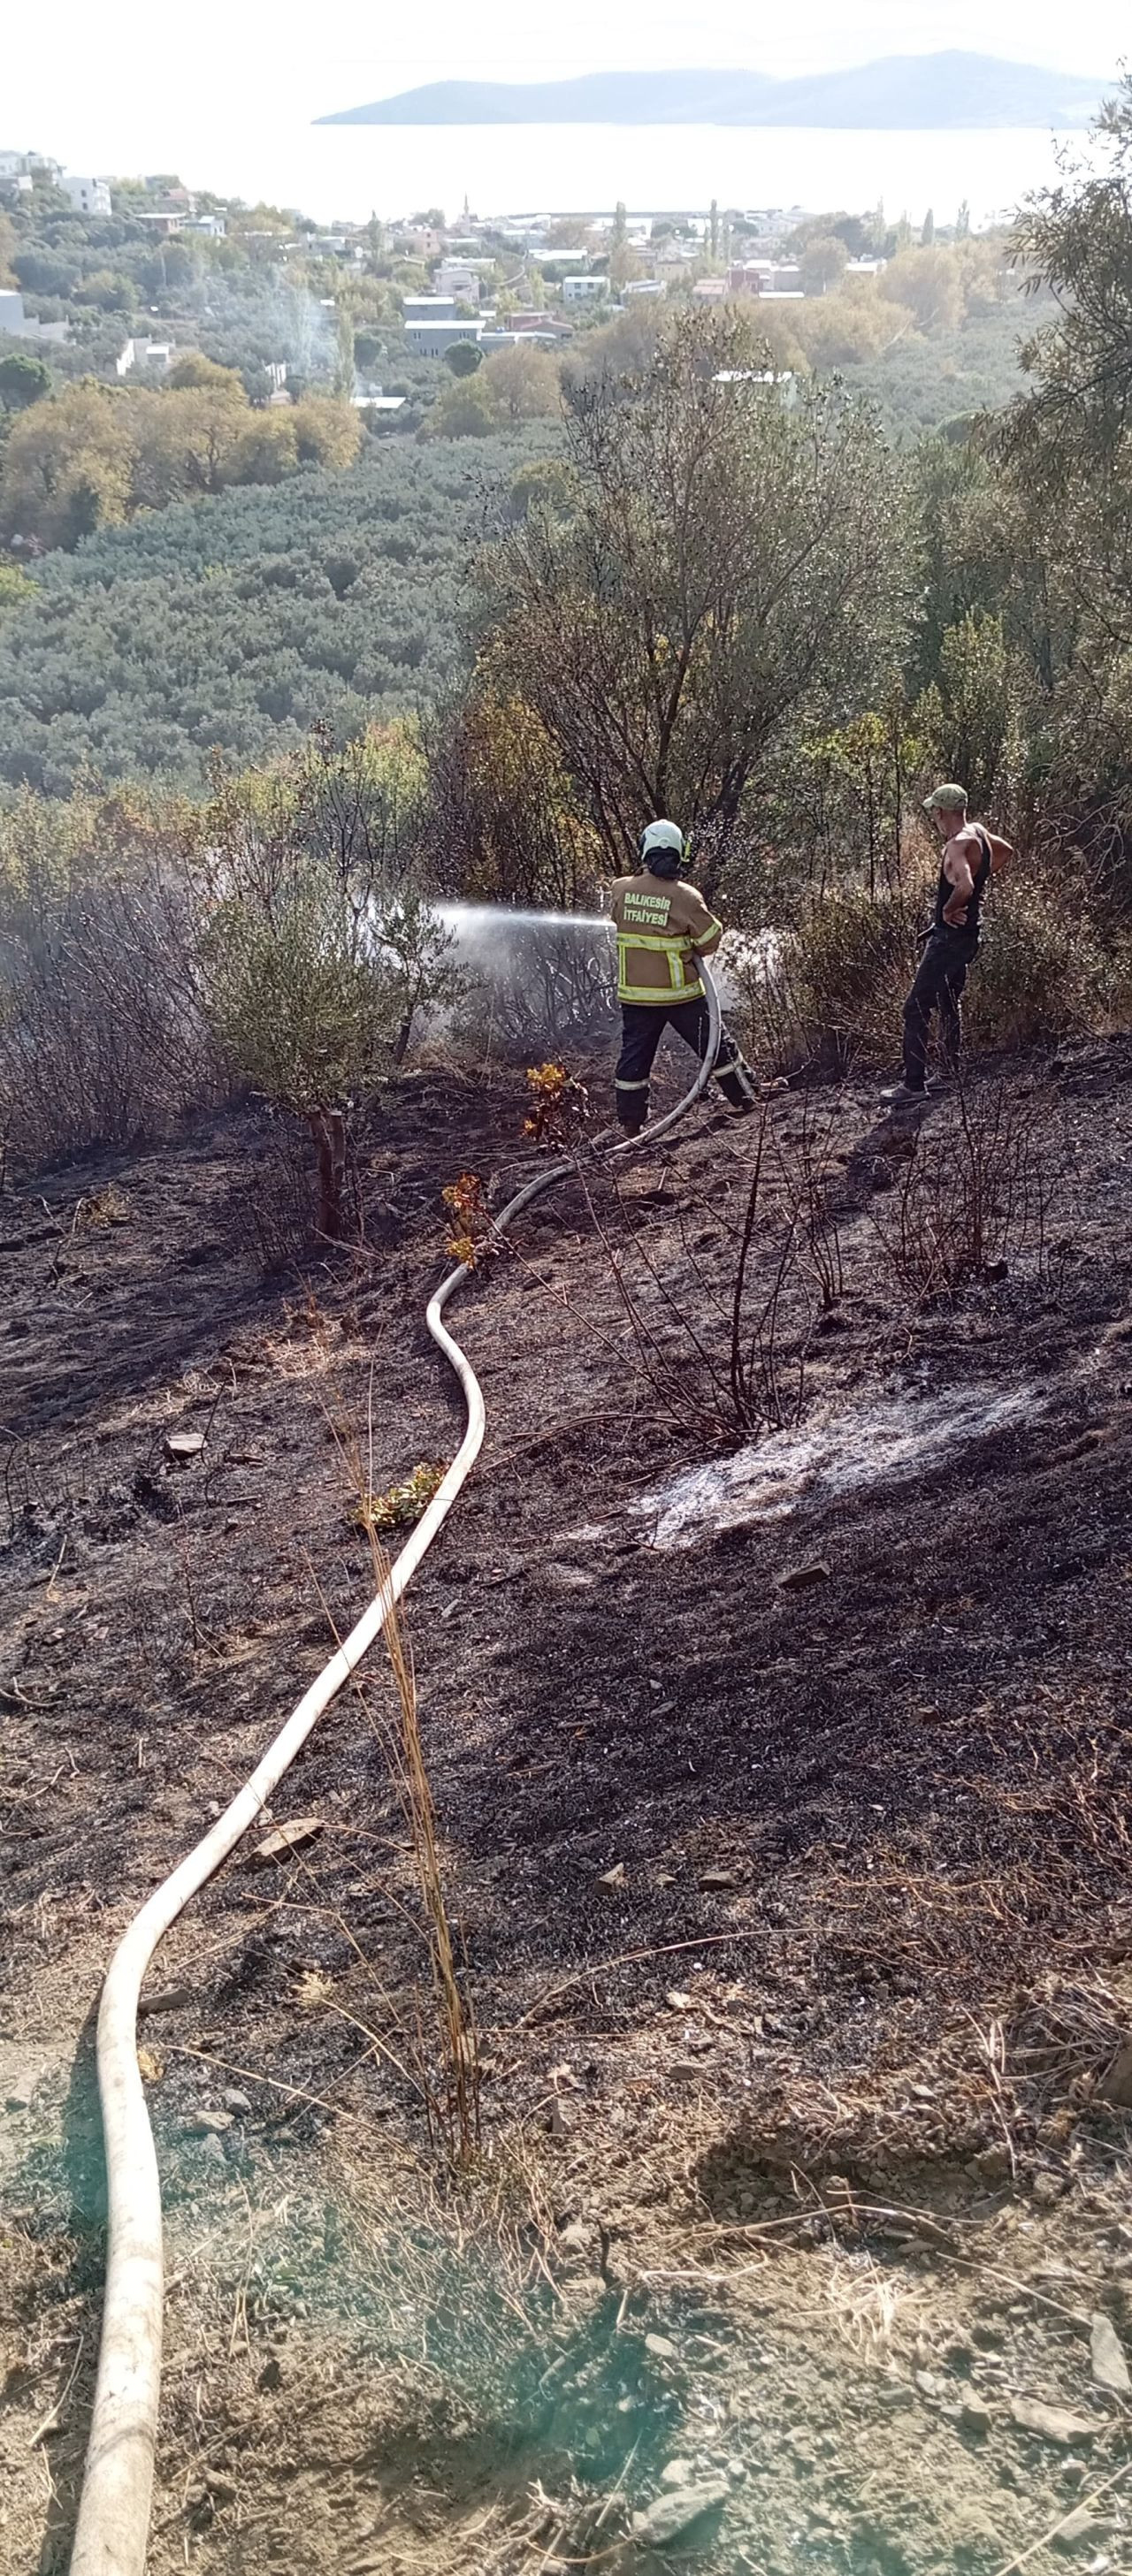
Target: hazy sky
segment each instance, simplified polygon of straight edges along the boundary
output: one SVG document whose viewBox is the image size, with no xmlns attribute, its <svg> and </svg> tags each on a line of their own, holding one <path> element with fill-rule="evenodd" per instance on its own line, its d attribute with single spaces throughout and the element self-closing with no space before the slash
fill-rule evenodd
<svg viewBox="0 0 1132 2576">
<path fill-rule="evenodd" d="M 537 10 L 513 0 L 433 0 L 428 10 L 379 12 L 372 0 L 336 0 L 320 12 L 301 0 L 196 0 L 185 10 L 154 0 L 55 0 L 51 9 L 10 11 L 0 59 L 0 146 L 48 150 L 75 168 L 120 173 L 178 165 L 186 177 L 223 147 L 239 187 L 234 155 L 241 135 L 305 128 L 319 114 L 441 76 L 550 77 L 592 69 L 690 65 L 741 66 L 779 72 L 864 61 L 880 53 L 961 47 L 1003 53 L 1085 73 L 1110 74 L 1129 45 L 1126 0 L 1078 0 L 1072 11 L 1026 0 L 842 0 L 803 0 L 758 22 L 746 0 L 706 0 L 702 10 L 661 0 L 579 0 L 567 11 Z M 382 14 L 395 21 L 388 43 L 381 36 Z"/>
</svg>

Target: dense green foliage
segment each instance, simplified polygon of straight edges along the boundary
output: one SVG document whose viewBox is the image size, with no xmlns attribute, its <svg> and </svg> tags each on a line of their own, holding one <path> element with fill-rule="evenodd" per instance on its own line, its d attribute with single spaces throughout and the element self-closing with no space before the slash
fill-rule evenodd
<svg viewBox="0 0 1132 2576">
<path fill-rule="evenodd" d="M 44 398 L 50 392 L 51 376 L 43 361 L 32 354 L 18 350 L 0 356 L 0 407 L 8 414 L 21 412 Z"/>
<path fill-rule="evenodd" d="M 909 445 L 921 434 L 938 431 L 981 413 L 998 411 L 1020 388 L 1019 341 L 1021 317 L 1016 300 L 964 317 L 956 326 L 936 331 L 927 340 L 917 332 L 894 340 L 875 357 L 845 361 L 842 370 L 847 386 L 873 400 L 887 434 L 898 444 Z"/>
<path fill-rule="evenodd" d="M 276 489 L 231 491 L 196 505 L 176 507 L 86 540 L 74 556 L 52 556 L 36 568 L 34 599 L 0 621 L 0 778 L 62 794 L 88 766 L 109 780 L 158 774 L 200 788 L 214 747 L 245 763 L 297 744 L 314 721 L 328 718 L 341 733 L 441 696 L 466 662 L 463 574 L 470 549 L 518 470 L 546 448 L 549 432 L 534 430 L 470 447 L 397 441 L 369 446 L 357 466 L 339 475 L 309 470 Z"/>
<path fill-rule="evenodd" d="M 342 390 L 356 334 L 363 337 L 358 362 L 424 404 L 437 390 L 439 366 L 415 355 L 400 321 L 403 292 L 424 287 L 428 278 L 377 222 L 367 228 L 363 265 L 338 257 L 313 222 L 284 210 L 197 194 L 197 213 L 224 224 L 220 237 L 186 229 L 165 238 L 151 220 L 164 203 L 190 204 L 183 189 L 115 182 L 112 216 L 81 215 L 52 187 L 40 184 L 27 194 L 9 192 L 0 217 L 0 283 L 19 286 L 31 317 L 68 323 L 70 338 L 50 351 L 56 379 L 94 374 L 112 382 L 125 335 L 168 337 L 240 372 L 250 400 L 265 401 L 272 387 L 267 368 L 284 365 L 292 392 Z"/>
<path fill-rule="evenodd" d="M 8 431 L 0 463 L 0 532 L 25 549 L 72 548 L 83 536 L 185 498 L 217 493 L 229 484 L 280 482 L 310 462 L 341 468 L 355 461 L 364 436 L 357 410 L 348 403 L 320 394 L 267 409 L 251 408 L 240 376 L 194 353 L 179 363 L 162 389 L 109 387 L 92 380 L 63 388 L 49 398 L 25 403 Z"/>
</svg>

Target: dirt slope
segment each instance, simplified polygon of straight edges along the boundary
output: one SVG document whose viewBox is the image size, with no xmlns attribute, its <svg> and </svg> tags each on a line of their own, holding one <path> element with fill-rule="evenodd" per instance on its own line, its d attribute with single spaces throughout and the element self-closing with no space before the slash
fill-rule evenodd
<svg viewBox="0 0 1132 2576">
<path fill-rule="evenodd" d="M 769 1366 L 788 1425 L 762 1457 L 776 1483 L 668 1547 L 667 1478 L 737 1446 L 728 1389 L 729 1299 L 759 1124 L 700 1126 L 623 1190 L 569 1188 L 467 1292 L 459 1328 L 486 1388 L 491 1430 L 481 1472 L 413 1591 L 408 1624 L 465 1985 L 479 2026 L 483 2154 L 458 2192 L 430 2149 L 420 2079 L 436 2062 L 410 1849 L 384 1752 L 395 1703 L 384 1667 L 327 1721 L 277 1802 L 276 1817 L 317 1816 L 318 1838 L 273 1871 L 239 1857 L 168 1941 L 150 1982 L 163 2006 L 143 2031 L 168 2206 L 171 2291 L 153 2567 L 531 2571 L 569 2564 L 885 2570 L 1000 2569 L 1072 2514 L 1079 2517 L 1029 2564 L 1128 2565 L 1124 2395 L 1099 2383 L 1094 2317 L 1132 2328 L 1127 2116 L 1097 2093 L 1132 2018 L 1126 1827 L 1132 1204 L 1128 1048 L 1115 1042 L 1009 1072 L 1003 1097 L 1043 1161 L 1042 1225 L 1016 1219 L 1006 1270 L 919 1312 L 899 1267 L 907 1159 L 857 1088 L 822 1103 L 819 1244 L 836 1246 L 842 1289 L 823 1316 L 818 1275 L 790 1271 Z M 359 1157 L 367 1248 L 264 1277 L 259 1252 L 286 1224 L 285 1191 L 264 1132 L 240 1120 L 0 1202 L 7 1542 L 1 1555 L 6 1944 L 3 2307 L 14 2318 L 0 2445 L 9 2509 L 0 2566 L 63 2565 L 97 2336 L 101 2197 L 89 2038 L 101 1967 L 132 1908 L 238 1783 L 369 1588 L 344 1457 L 372 1414 L 375 1488 L 454 1450 L 459 1410 L 420 1321 L 443 1248 L 442 1185 L 517 1159 L 522 1083 L 463 1084 L 437 1072 L 406 1086 Z M 791 1094 L 770 1104 L 749 1313 L 771 1292 L 811 1113 Z M 715 2509 L 659 2554 L 627 2538 L 632 2514 L 715 2479 Z M 174 1465 L 166 1437 L 203 1430 L 200 1456 Z"/>
</svg>

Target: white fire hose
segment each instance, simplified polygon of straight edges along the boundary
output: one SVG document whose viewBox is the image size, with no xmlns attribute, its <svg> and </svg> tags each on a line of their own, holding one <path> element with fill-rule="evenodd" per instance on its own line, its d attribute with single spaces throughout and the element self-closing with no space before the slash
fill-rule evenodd
<svg viewBox="0 0 1132 2576">
<path fill-rule="evenodd" d="M 314 1727 L 377 1637 L 389 1610 L 404 1592 L 454 1504 L 479 1454 L 487 1426 L 482 1391 L 468 1359 L 444 1326 L 443 1309 L 471 1272 L 462 1264 L 444 1279 L 427 1307 L 427 1329 L 461 1381 L 468 1422 L 458 1454 L 375 1599 L 306 1693 L 228 1809 L 137 1913 L 115 1950 L 103 1988 L 97 2031 L 97 2063 L 108 2185 L 108 2248 L 101 2342 L 90 2433 L 71 2564 L 71 2576 L 143 2576 L 150 2520 L 163 2336 L 163 2255 L 161 2195 L 156 2153 L 136 2051 L 136 2021 L 141 1985 L 158 1943 L 185 1907 L 256 1822 Z M 720 1004 L 707 967 L 702 970 L 710 1021 L 709 1043 L 692 1087 L 675 1108 L 623 1143 L 598 1145 L 602 1154 L 617 1155 L 654 1144 L 683 1118 L 702 1095 L 715 1063 L 720 1037 Z M 488 1241 L 500 1240 L 521 1210 L 576 1169 L 571 1159 L 557 1162 L 522 1187 L 495 1221 Z"/>
</svg>

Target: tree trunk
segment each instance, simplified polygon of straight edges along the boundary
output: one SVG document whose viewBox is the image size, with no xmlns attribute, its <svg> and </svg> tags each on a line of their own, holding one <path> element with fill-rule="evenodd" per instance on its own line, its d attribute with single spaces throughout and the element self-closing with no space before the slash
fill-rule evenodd
<svg viewBox="0 0 1132 2576">
<path fill-rule="evenodd" d="M 392 1050 L 392 1062 L 398 1069 L 403 1063 L 408 1049 L 422 989 L 422 976 L 418 975 L 415 986 L 408 998 L 404 1016 L 399 1026 Z"/>
<path fill-rule="evenodd" d="M 319 1193 L 318 1228 L 323 1237 L 336 1241 L 340 1239 L 343 1231 L 343 1205 L 346 1171 L 346 1134 L 344 1113 L 336 1110 L 310 1112 L 309 1122 L 316 1147 Z"/>
</svg>

